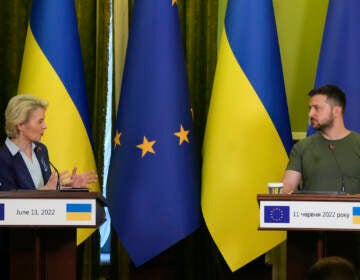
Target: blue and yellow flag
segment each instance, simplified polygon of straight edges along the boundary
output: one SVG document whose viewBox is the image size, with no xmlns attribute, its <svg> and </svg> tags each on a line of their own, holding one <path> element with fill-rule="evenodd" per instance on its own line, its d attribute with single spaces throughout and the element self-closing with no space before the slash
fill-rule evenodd
<svg viewBox="0 0 360 280">
<path fill-rule="evenodd" d="M 359 49 L 360 41 L 360 1 L 356 0 L 340 1 L 330 0 L 326 20 L 319 60 L 315 85 L 317 87 L 326 84 L 333 84 L 339 86 L 345 93 L 347 97 L 347 102 L 344 117 L 346 127 L 360 133 L 360 116 L 359 112 L 360 98 L 360 81 L 359 77 L 360 69 L 360 53 Z"/>
<path fill-rule="evenodd" d="M 183 48 L 179 24 L 177 4 L 175 0 L 137 0 L 134 5 L 122 86 L 115 131 L 114 143 L 108 178 L 108 203 L 113 225 L 121 241 L 136 266 L 147 261 L 185 237 L 198 228 L 201 222 L 200 197 L 200 187 L 199 183 L 200 171 L 195 149 L 195 143 Z"/>
<path fill-rule="evenodd" d="M 217 66 L 204 140 L 204 155 L 202 179 L 202 209 L 206 224 L 216 244 L 232 271 L 238 269 L 286 239 L 286 233 L 279 231 L 259 231 L 259 208 L 257 200 L 257 193 L 267 193 L 267 182 L 280 182 L 287 163 L 292 141 L 288 112 L 272 1 L 264 0 L 228 0 L 224 29 L 221 40 Z"/>
<path fill-rule="evenodd" d="M 90 117 L 87 98 L 81 52 L 75 10 L 74 0 L 51 1 L 45 0 L 33 0 L 26 40 L 18 90 L 18 94 L 28 93 L 36 95 L 49 101 L 49 106 L 46 113 L 46 122 L 48 127 L 42 140 L 48 147 L 51 160 L 59 170 L 70 170 L 76 166 L 79 173 L 91 170 L 96 170 L 95 162 L 91 140 Z M 90 229 L 78 230 L 77 240 L 79 244 L 88 237 L 94 230 Z M 99 187 L 96 183 L 93 190 L 99 192 Z"/>
</svg>

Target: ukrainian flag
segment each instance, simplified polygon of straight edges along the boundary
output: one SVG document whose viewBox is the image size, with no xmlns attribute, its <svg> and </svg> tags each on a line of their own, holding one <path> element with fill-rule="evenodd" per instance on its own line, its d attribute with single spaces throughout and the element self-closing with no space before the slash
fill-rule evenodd
<svg viewBox="0 0 360 280">
<path fill-rule="evenodd" d="M 291 136 L 287 105 L 272 1 L 264 0 L 228 0 L 224 29 L 221 40 L 217 66 L 207 122 L 204 143 L 204 155 L 202 179 L 202 209 L 206 224 L 216 244 L 232 271 L 236 270 L 272 248 L 286 239 L 286 233 L 279 231 L 259 231 L 259 208 L 256 195 L 260 193 L 267 193 L 267 183 L 273 181 L 281 181 L 287 162 L 292 140 Z"/>
<path fill-rule="evenodd" d="M 91 204 L 82 204 L 68 203 L 66 206 L 66 220 L 71 221 L 90 221 L 91 219 L 92 209 Z"/>
<path fill-rule="evenodd" d="M 91 141 L 90 117 L 86 92 L 84 74 L 77 25 L 74 0 L 51 1 L 47 0 L 33 0 L 22 65 L 18 90 L 18 94 L 28 93 L 36 95 L 49 101 L 49 106 L 46 113 L 46 121 L 48 128 L 42 140 L 48 147 L 51 160 L 59 170 L 70 170 L 76 166 L 79 173 L 96 169 L 95 161 Z M 77 240 L 79 244 L 88 237 L 94 230 L 90 229 L 81 229 L 78 233 Z M 92 191 L 99 191 L 99 186 L 95 185 Z"/>
<path fill-rule="evenodd" d="M 353 207 L 352 211 L 353 213 L 353 224 L 360 224 L 360 207 Z"/>
</svg>

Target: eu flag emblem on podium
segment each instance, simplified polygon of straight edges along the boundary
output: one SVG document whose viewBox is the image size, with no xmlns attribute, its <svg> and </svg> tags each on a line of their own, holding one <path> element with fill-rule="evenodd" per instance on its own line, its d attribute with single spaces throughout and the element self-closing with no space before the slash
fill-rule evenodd
<svg viewBox="0 0 360 280">
<path fill-rule="evenodd" d="M 290 221 L 290 215 L 289 206 L 265 206 L 264 209 L 264 219 L 265 223 L 289 223 Z"/>
</svg>

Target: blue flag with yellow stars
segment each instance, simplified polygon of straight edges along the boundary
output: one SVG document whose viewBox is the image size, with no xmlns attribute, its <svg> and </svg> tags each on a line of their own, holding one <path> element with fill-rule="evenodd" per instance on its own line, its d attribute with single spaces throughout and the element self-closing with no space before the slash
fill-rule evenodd
<svg viewBox="0 0 360 280">
<path fill-rule="evenodd" d="M 134 4 L 121 92 L 115 131 L 114 143 L 108 178 L 108 203 L 113 225 L 121 241 L 135 265 L 140 265 L 162 252 L 197 229 L 201 222 L 200 197 L 200 170 L 197 158 L 192 120 L 192 110 L 190 105 L 183 47 L 180 30 L 176 0 L 137 0 Z"/>
<path fill-rule="evenodd" d="M 329 3 L 319 59 L 315 84 L 315 88 L 327 84 L 331 84 L 338 85 L 345 93 L 347 97 L 346 110 L 345 108 L 344 119 L 346 127 L 360 133 L 360 116 L 359 112 L 360 96 L 360 81 L 359 77 L 360 65 L 360 54 L 359 50 L 360 38 L 360 1 L 356 0 L 342 1 L 337 1 L 331 0 Z"/>
</svg>

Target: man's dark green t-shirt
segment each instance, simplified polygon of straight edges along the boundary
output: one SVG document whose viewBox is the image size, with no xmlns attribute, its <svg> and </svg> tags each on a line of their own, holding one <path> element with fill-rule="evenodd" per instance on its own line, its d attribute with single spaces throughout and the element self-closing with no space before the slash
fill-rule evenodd
<svg viewBox="0 0 360 280">
<path fill-rule="evenodd" d="M 360 134 L 352 132 L 348 136 L 339 140 L 326 140 L 319 132 L 302 140 L 295 144 L 291 152 L 287 170 L 294 170 L 302 173 L 302 178 L 303 190 L 314 191 L 341 191 L 342 184 L 346 192 L 351 194 L 360 193 Z"/>
</svg>

